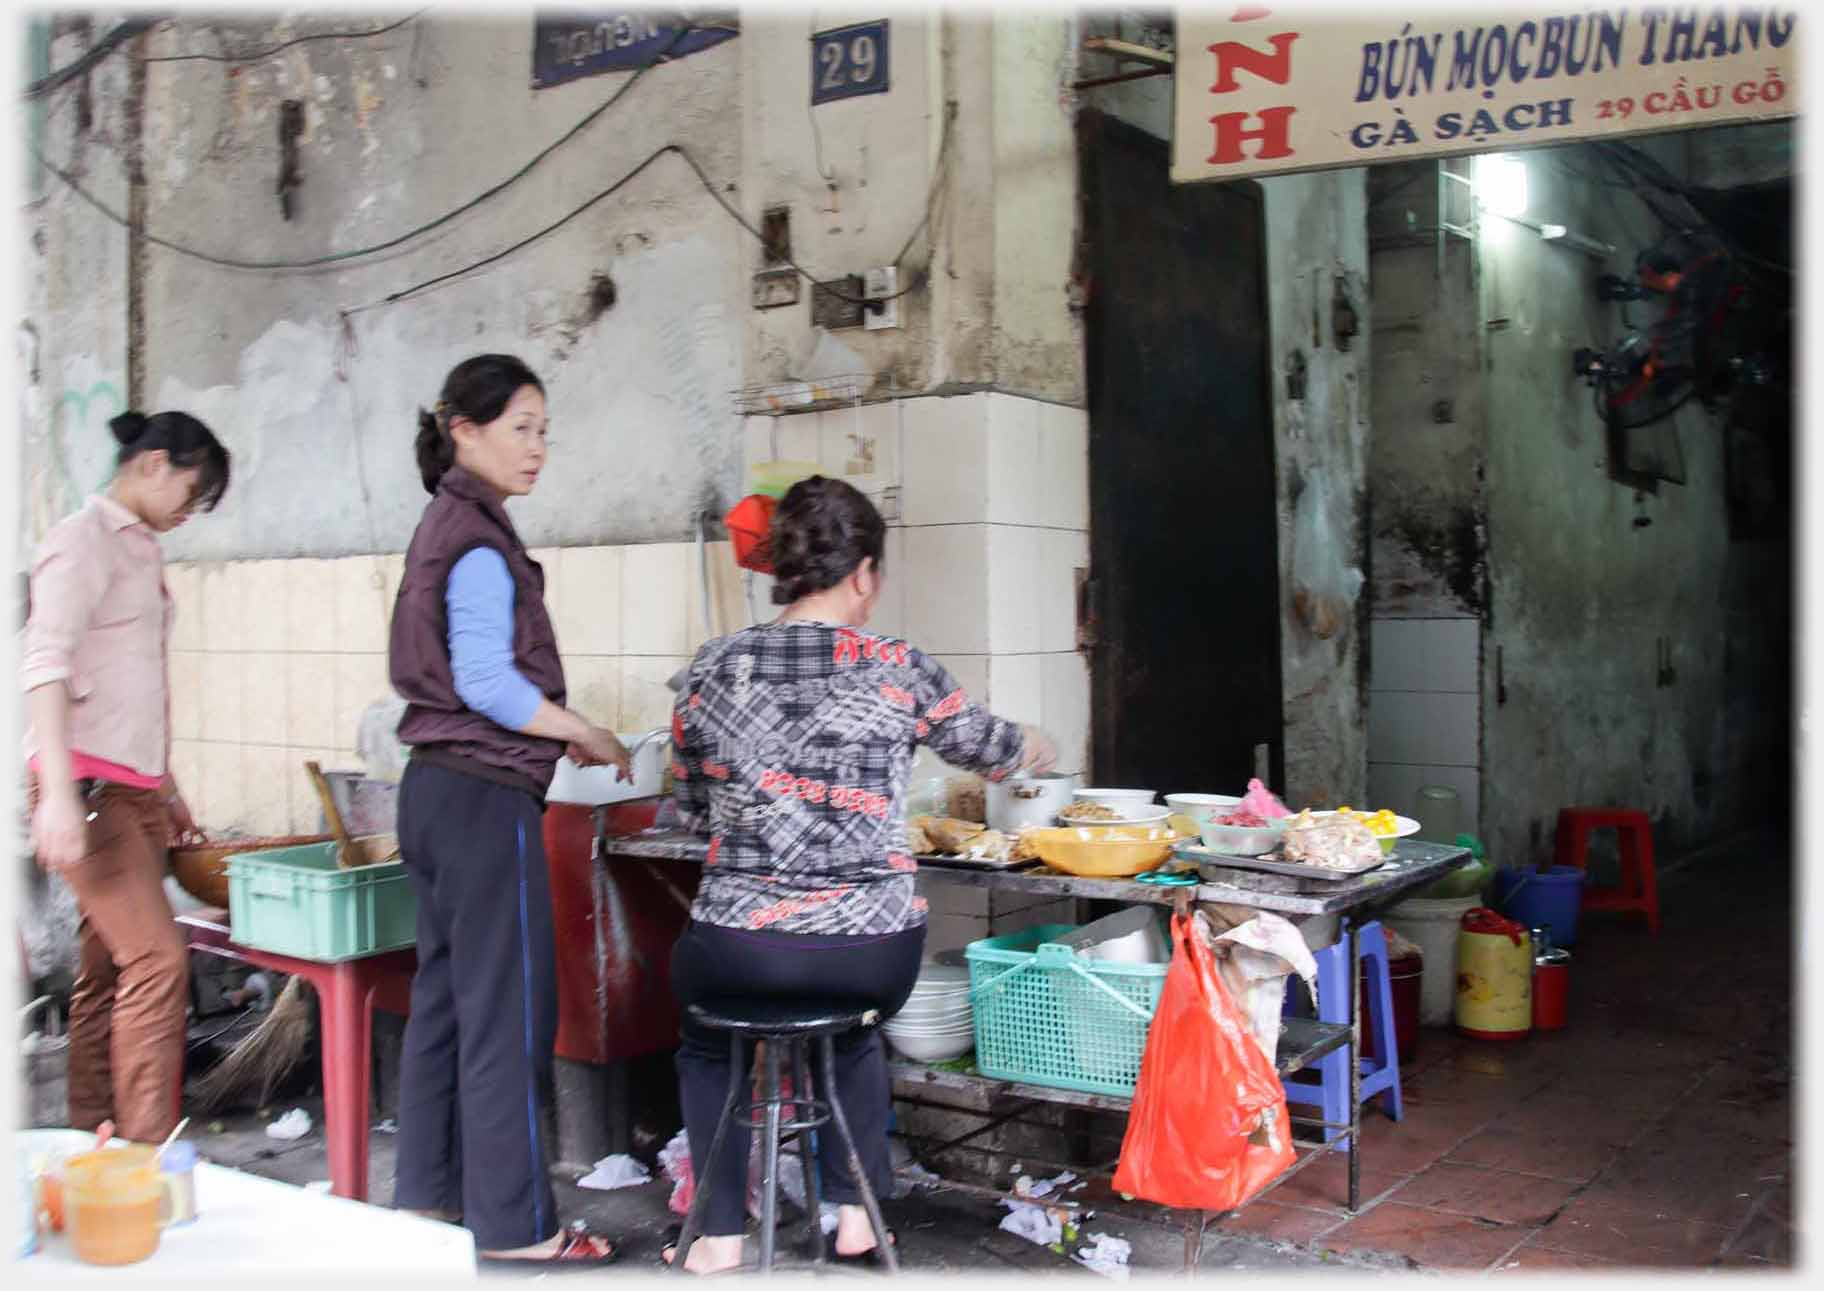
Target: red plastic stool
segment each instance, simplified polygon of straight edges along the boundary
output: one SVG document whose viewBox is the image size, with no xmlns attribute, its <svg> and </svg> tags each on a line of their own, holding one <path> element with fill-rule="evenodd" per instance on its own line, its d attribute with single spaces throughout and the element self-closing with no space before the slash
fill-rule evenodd
<svg viewBox="0 0 1824 1291">
<path fill-rule="evenodd" d="M 1644 913 L 1651 934 L 1659 932 L 1659 909 L 1650 820 L 1644 811 L 1622 808 L 1568 807 L 1559 811 L 1555 842 L 1555 862 L 1588 872 L 1588 841 L 1591 831 L 1610 827 L 1616 830 L 1622 882 L 1618 887 L 1584 885 L 1580 909 Z"/>
</svg>

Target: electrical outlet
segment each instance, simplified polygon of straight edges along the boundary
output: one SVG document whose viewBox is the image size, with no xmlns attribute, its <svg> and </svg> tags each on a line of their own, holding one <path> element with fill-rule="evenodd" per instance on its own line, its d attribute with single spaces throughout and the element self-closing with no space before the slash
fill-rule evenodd
<svg viewBox="0 0 1824 1291">
<path fill-rule="evenodd" d="M 895 296 L 898 290 L 896 266 L 866 271 L 863 295 L 870 301 L 882 301 L 878 310 L 870 309 L 866 311 L 865 330 L 880 330 L 898 327 L 898 299 L 886 299 Z"/>
</svg>

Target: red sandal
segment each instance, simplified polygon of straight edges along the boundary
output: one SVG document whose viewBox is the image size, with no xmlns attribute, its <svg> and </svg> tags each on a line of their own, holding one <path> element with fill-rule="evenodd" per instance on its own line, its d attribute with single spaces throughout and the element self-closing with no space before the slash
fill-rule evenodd
<svg viewBox="0 0 1824 1291">
<path fill-rule="evenodd" d="M 481 1254 L 477 1256 L 478 1263 L 494 1270 L 518 1266 L 528 1271 L 555 1272 L 598 1268 L 613 1262 L 620 1256 L 619 1244 L 602 1235 L 590 1232 L 582 1220 L 577 1220 L 566 1227 L 556 1248 L 548 1255 L 528 1257 L 510 1257 Z M 599 1246 L 607 1246 L 604 1252 Z"/>
</svg>

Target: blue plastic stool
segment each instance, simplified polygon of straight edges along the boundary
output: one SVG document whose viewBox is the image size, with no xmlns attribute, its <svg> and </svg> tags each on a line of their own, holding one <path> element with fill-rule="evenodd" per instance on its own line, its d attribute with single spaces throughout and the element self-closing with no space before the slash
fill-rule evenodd
<svg viewBox="0 0 1824 1291">
<path fill-rule="evenodd" d="M 1396 1122 L 1404 1118 L 1386 936 L 1379 921 L 1364 923 L 1359 930 L 1358 958 L 1367 965 L 1367 982 L 1361 1001 L 1364 1011 L 1360 1096 L 1363 1103 L 1385 1094 L 1384 1107 Z M 1281 1079 L 1288 1101 L 1319 1106 L 1323 1121 L 1340 1126 L 1350 1122 L 1348 1052 L 1343 1048 L 1323 1057 L 1312 1067 Z M 1334 946 L 1313 953 L 1318 965 L 1318 993 L 1319 1021 L 1348 1025 L 1347 929 Z M 1296 992 L 1302 993 L 1302 985 L 1295 976 L 1288 981 L 1287 1012 L 1291 1012 Z M 1325 1129 L 1325 1143 L 1347 1135 L 1345 1130 Z"/>
</svg>

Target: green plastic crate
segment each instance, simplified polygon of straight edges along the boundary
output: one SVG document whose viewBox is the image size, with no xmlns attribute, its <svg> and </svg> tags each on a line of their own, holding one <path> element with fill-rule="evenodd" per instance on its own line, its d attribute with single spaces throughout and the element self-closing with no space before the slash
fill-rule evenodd
<svg viewBox="0 0 1824 1291">
<path fill-rule="evenodd" d="M 1148 1031 L 1164 982 L 1168 965 L 1116 963 L 1085 959 L 1055 940 L 1076 929 L 1071 925 L 1046 925 L 971 943 L 964 952 L 970 975 L 978 1071 L 996 1078 L 1096 1093 L 1131 1095 L 1138 1076 Z"/>
<path fill-rule="evenodd" d="M 326 842 L 233 855 L 227 859 L 233 939 L 240 944 L 311 961 L 336 962 L 411 946 L 415 941 L 417 907 L 413 886 L 401 860 L 344 869 L 338 867 L 335 843 Z"/>
</svg>

